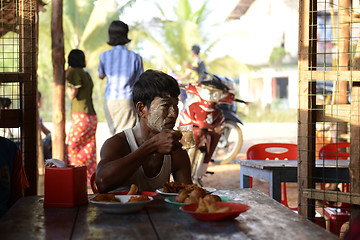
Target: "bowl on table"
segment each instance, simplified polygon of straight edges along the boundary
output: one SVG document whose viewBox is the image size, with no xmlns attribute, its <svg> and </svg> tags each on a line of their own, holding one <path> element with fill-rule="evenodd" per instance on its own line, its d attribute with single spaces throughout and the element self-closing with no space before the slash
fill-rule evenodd
<svg viewBox="0 0 360 240">
<path fill-rule="evenodd" d="M 172 196 L 165 198 L 165 200 L 164 201 L 173 205 L 179 208 L 184 205 L 186 205 L 186 203 L 183 203 L 175 202 L 175 197 L 177 196 Z M 229 201 L 229 198 L 225 196 L 220 196 L 222 202 L 226 202 Z"/>
<path fill-rule="evenodd" d="M 195 212 L 198 207 L 198 203 L 197 203 L 186 205 L 181 206 L 180 209 L 182 211 L 189 214 L 196 219 L 202 221 L 218 221 L 231 220 L 237 217 L 242 213 L 245 212 L 250 209 L 250 206 L 244 204 L 229 202 L 214 202 L 214 204 L 221 208 L 226 207 L 230 207 L 232 211 L 226 212 L 215 212 L 211 213 L 205 212 Z"/>
<path fill-rule="evenodd" d="M 90 200 L 91 205 L 92 204 L 103 211 L 107 213 L 131 213 L 136 212 L 142 210 L 145 206 L 147 204 L 153 200 L 153 197 L 149 196 L 148 195 L 149 200 L 145 201 L 137 202 L 128 202 L 130 198 L 139 197 L 139 195 L 115 195 L 115 199 L 119 201 L 117 202 L 97 201 L 93 199 Z"/>
</svg>

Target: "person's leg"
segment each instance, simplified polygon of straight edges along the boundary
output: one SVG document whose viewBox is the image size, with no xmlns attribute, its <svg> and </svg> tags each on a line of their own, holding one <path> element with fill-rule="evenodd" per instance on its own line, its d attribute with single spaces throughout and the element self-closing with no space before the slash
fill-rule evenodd
<svg viewBox="0 0 360 240">
<path fill-rule="evenodd" d="M 134 127 L 136 123 L 136 111 L 133 104 L 132 100 L 128 99 L 121 99 L 123 100 L 119 100 L 118 105 L 120 107 L 116 113 L 114 113 L 117 125 L 116 123 L 114 126 L 116 134 L 126 129 Z"/>
<path fill-rule="evenodd" d="M 104 112 L 105 116 L 111 135 L 113 135 L 115 134 L 114 121 L 113 123 L 112 111 L 110 111 L 112 105 L 115 105 L 111 102 L 115 100 L 105 100 L 104 105 Z"/>
<path fill-rule="evenodd" d="M 97 166 L 96 157 L 96 139 L 97 119 L 97 115 L 90 115 L 82 113 L 73 113 L 72 116 L 73 124 L 71 130 L 69 134 L 69 143 L 68 147 L 69 157 L 69 162 L 73 165 L 83 165 L 87 166 L 87 174 L 88 186 L 90 186 L 90 178 L 92 174 L 96 171 L 96 164 Z"/>
</svg>

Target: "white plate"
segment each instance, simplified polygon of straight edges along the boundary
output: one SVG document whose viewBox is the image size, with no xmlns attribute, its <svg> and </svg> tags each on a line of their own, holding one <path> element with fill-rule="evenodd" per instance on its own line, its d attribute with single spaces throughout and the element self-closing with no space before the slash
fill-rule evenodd
<svg viewBox="0 0 360 240">
<path fill-rule="evenodd" d="M 90 203 L 91 203 L 103 211 L 109 213 L 128 213 L 140 211 L 145 205 L 153 200 L 153 198 L 149 196 L 148 198 L 150 199 L 149 201 L 135 202 L 130 202 L 129 204 L 128 200 L 133 196 L 137 196 L 138 198 L 138 195 L 115 195 L 115 198 L 121 202 L 107 202 L 93 201 L 91 198 Z"/>
<path fill-rule="evenodd" d="M 156 193 L 157 192 L 163 195 L 171 196 L 175 196 L 179 193 L 169 193 L 163 192 L 163 188 L 159 188 L 161 189 L 156 189 Z M 212 193 L 216 191 L 216 189 L 215 188 L 207 187 L 201 187 L 207 191 L 207 193 Z"/>
</svg>

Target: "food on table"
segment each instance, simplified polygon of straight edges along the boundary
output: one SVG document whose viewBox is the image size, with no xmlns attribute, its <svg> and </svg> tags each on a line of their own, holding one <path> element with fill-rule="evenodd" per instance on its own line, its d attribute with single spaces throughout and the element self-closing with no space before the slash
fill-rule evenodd
<svg viewBox="0 0 360 240">
<path fill-rule="evenodd" d="M 194 211 L 202 213 L 215 213 L 226 212 L 230 212 L 232 211 L 231 207 L 224 207 L 222 208 L 218 206 L 212 202 L 202 198 L 201 197 L 199 201 L 198 208 Z"/>
<path fill-rule="evenodd" d="M 208 212 L 207 206 L 206 205 L 203 199 L 202 198 L 199 200 L 198 209 L 197 207 L 196 212 Z"/>
<path fill-rule="evenodd" d="M 218 195 L 214 195 L 210 194 L 208 196 L 207 194 L 204 198 L 204 200 L 206 200 L 210 202 L 220 202 L 222 201 L 220 197 Z"/>
<path fill-rule="evenodd" d="M 185 184 L 184 183 L 176 182 L 165 182 L 163 185 L 163 192 L 170 193 L 178 193 L 180 190 L 185 188 Z"/>
<path fill-rule="evenodd" d="M 194 189 L 190 194 L 184 189 L 183 188 L 175 198 L 173 202 L 190 204 L 193 203 L 198 203 L 200 198 L 204 198 L 205 199 L 209 202 L 221 201 L 221 198 L 217 195 L 206 195 L 205 192 L 198 189 Z"/>
<path fill-rule="evenodd" d="M 128 193 L 126 194 L 129 195 L 136 195 L 138 192 L 138 187 L 134 184 L 132 184 Z"/>
<path fill-rule="evenodd" d="M 201 188 L 198 188 L 194 189 L 192 192 L 191 190 L 190 196 L 195 198 L 198 199 L 203 198 L 206 194 L 206 190 L 205 190 Z"/>
<path fill-rule="evenodd" d="M 188 193 L 185 189 L 181 189 L 178 195 L 176 196 L 174 201 L 179 203 L 183 203 L 184 202 L 187 197 L 188 199 Z"/>
<path fill-rule="evenodd" d="M 133 196 L 127 201 L 130 202 L 137 202 L 148 201 L 150 200 L 148 196 L 144 195 L 139 195 L 141 196 Z"/>
<path fill-rule="evenodd" d="M 199 199 L 198 199 L 190 196 L 186 198 L 183 203 L 187 204 L 198 203 L 199 201 Z"/>
<path fill-rule="evenodd" d="M 206 192 L 206 190 L 200 187 L 193 184 L 186 184 L 178 182 L 165 182 L 163 185 L 163 192 L 168 193 L 179 193 L 180 191 L 180 190 L 184 189 L 189 193 L 196 189 L 201 189 L 201 190 Z"/>
<path fill-rule="evenodd" d="M 99 194 L 93 198 L 93 201 L 106 202 L 120 202 L 114 197 L 116 196 L 112 193 L 101 193 L 103 194 Z"/>
</svg>

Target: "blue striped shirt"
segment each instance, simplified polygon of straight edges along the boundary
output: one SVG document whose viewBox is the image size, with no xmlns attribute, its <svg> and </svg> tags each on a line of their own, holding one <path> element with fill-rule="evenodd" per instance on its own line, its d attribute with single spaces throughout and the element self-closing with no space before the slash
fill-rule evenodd
<svg viewBox="0 0 360 240">
<path fill-rule="evenodd" d="M 107 83 L 104 95 L 105 100 L 126 99 L 132 99 L 132 88 L 134 84 L 139 78 L 143 71 L 143 65 L 141 56 L 132 51 L 128 50 L 125 45 L 116 45 L 112 49 L 102 53 L 100 56 L 100 61 L 98 69 L 99 75 L 102 78 L 107 77 Z"/>
</svg>

